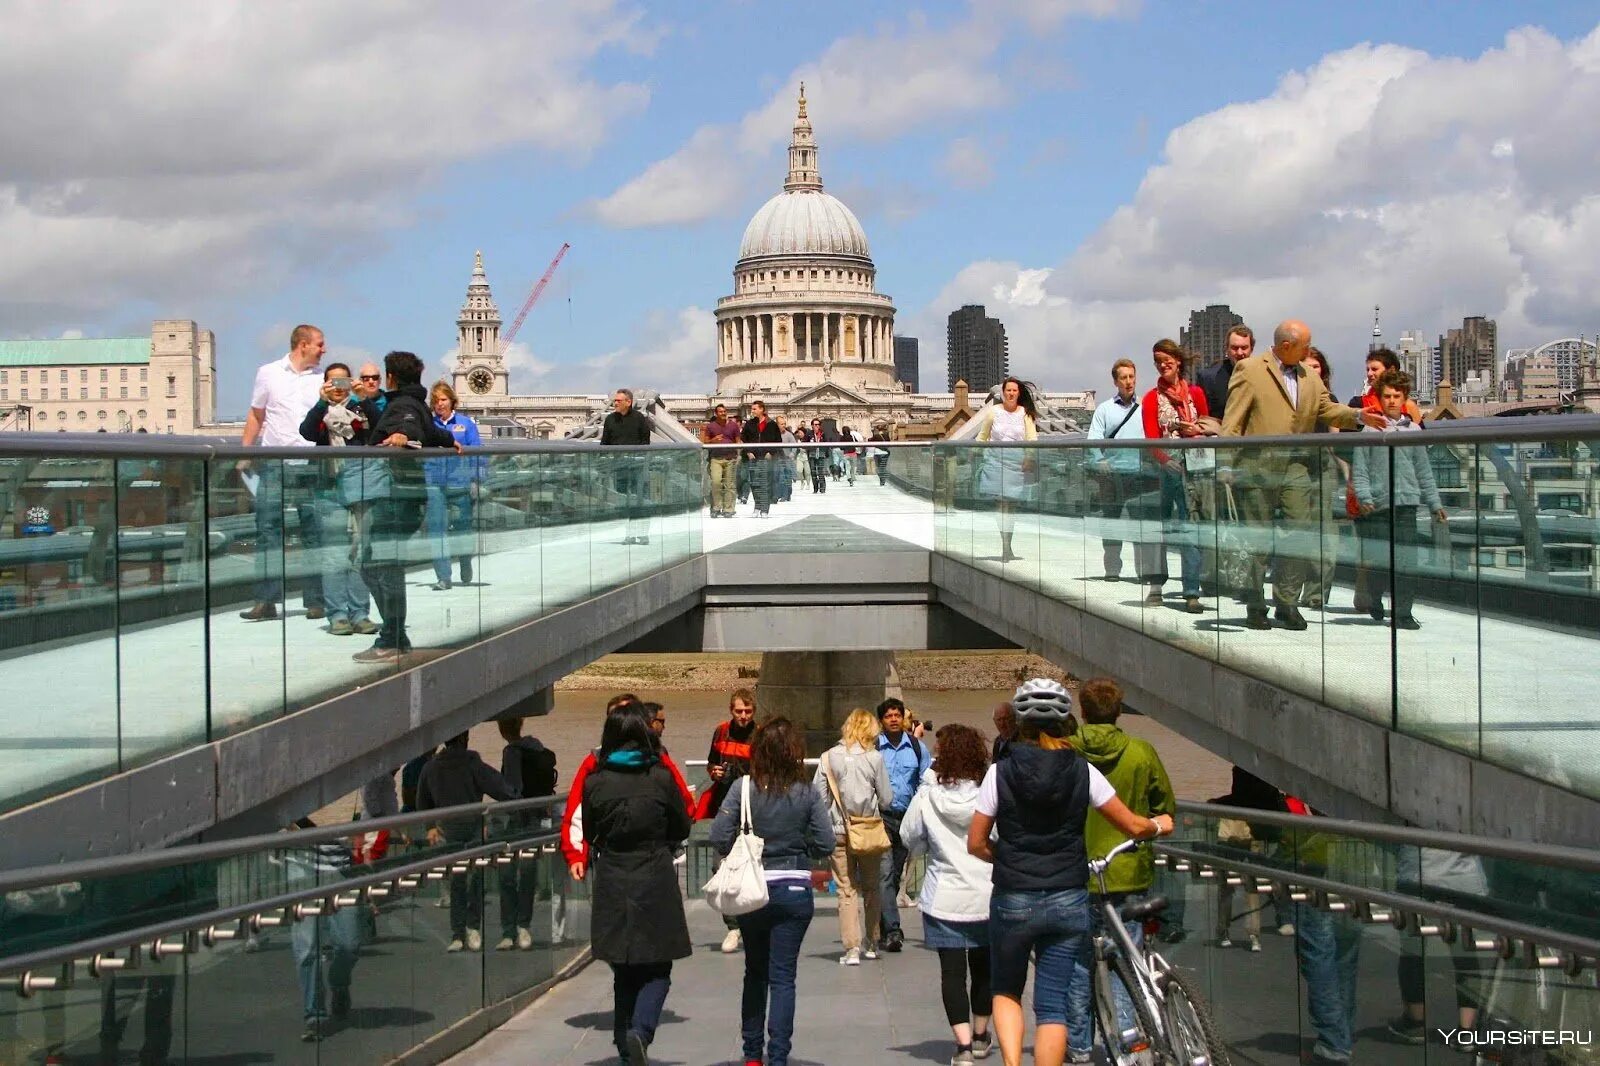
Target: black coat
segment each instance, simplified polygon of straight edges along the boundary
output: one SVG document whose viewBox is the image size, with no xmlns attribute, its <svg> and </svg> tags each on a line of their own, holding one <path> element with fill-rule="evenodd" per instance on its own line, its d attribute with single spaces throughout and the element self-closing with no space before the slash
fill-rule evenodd
<svg viewBox="0 0 1600 1066">
<path fill-rule="evenodd" d="M 761 420 L 754 418 L 747 420 L 741 430 L 741 442 L 747 444 L 782 443 L 781 430 L 777 427 L 776 420 L 769 417 L 765 421 L 765 426 L 761 426 Z M 749 448 L 746 453 L 759 459 L 767 457 L 774 453 L 772 448 Z"/>
<path fill-rule="evenodd" d="M 691 955 L 691 944 L 673 860 L 673 848 L 687 839 L 692 825 L 671 772 L 657 760 L 643 767 L 620 767 L 603 762 L 585 778 L 582 798 L 583 834 L 593 850 L 591 940 L 593 957 L 604 962 L 634 965 L 667 962 Z"/>
</svg>

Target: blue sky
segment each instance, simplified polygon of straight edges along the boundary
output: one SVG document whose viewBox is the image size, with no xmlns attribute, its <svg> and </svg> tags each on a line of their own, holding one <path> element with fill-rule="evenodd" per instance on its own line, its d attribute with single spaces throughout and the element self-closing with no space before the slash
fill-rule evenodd
<svg viewBox="0 0 1600 1066">
<path fill-rule="evenodd" d="M 962 301 L 984 302 L 1011 327 L 1014 363 L 1049 388 L 1104 387 L 1103 368 L 1181 326 L 1186 308 L 1225 298 L 1259 326 L 1303 314 L 1351 379 L 1374 302 L 1384 302 L 1386 326 L 1440 332 L 1469 312 L 1501 315 L 1503 347 L 1600 327 L 1596 289 L 1569 253 L 1600 234 L 1600 189 L 1548 177 L 1559 165 L 1597 174 L 1594 140 L 1558 123 L 1600 100 L 1600 46 L 1593 3 L 1125 3 L 1118 0 L 995 0 L 917 5 L 866 3 L 643 5 L 551 1 L 460 24 L 442 4 L 305 9 L 295 18 L 218 2 L 185 46 L 228 56 L 224 64 L 152 63 L 161 23 L 195 13 L 193 5 L 148 3 L 137 33 L 118 17 L 48 10 L 0 52 L 0 76 L 60 78 L 61 92 L 32 81 L 79 143 L 63 148 L 52 126 L 17 105 L 0 105 L 0 140 L 21 147 L 0 176 L 0 238 L 24 252 L 0 276 L 0 331 L 11 336 L 142 333 L 153 316 L 193 317 L 219 334 L 221 411 L 241 412 L 253 366 L 281 352 L 288 325 L 319 323 L 336 355 L 410 348 L 441 366 L 477 248 L 507 320 L 563 240 L 574 246 L 522 335 L 513 389 L 601 392 L 623 382 L 673 391 L 708 390 L 714 361 L 710 309 L 726 291 L 744 221 L 782 182 L 794 83 L 807 77 L 825 184 L 861 217 L 902 331 L 924 338 L 924 388 L 943 386 L 942 316 Z M 1236 193 L 1264 206 L 1233 203 L 1208 225 L 1209 206 Z M 296 60 L 297 33 L 324 45 Z"/>
</svg>

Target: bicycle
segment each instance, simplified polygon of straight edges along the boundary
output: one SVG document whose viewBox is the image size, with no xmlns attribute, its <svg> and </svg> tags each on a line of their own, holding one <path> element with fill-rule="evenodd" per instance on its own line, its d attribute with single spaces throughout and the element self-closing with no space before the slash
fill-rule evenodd
<svg viewBox="0 0 1600 1066">
<path fill-rule="evenodd" d="M 1094 937 L 1092 968 L 1095 1032 L 1107 1062 L 1116 1066 L 1230 1066 L 1230 1059 L 1206 1004 L 1191 981 L 1149 946 L 1152 940 L 1147 931 L 1145 948 L 1137 948 L 1124 922 L 1148 922 L 1158 917 L 1169 903 L 1163 895 L 1115 908 L 1106 889 L 1106 871 L 1114 857 L 1138 847 L 1142 841 L 1130 839 L 1089 864 L 1090 874 L 1099 881 L 1100 899 L 1090 904 L 1101 909 L 1101 931 Z M 1133 1006 L 1135 1027 L 1123 1031 L 1118 1019 L 1113 980 L 1120 980 Z"/>
</svg>

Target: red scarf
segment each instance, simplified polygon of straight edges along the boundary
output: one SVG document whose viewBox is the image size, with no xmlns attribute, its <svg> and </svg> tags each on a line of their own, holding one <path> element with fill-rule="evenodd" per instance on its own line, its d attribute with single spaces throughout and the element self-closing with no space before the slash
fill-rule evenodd
<svg viewBox="0 0 1600 1066">
<path fill-rule="evenodd" d="M 1157 381 L 1161 395 L 1165 396 L 1178 414 L 1181 421 L 1192 422 L 1196 421 L 1196 411 L 1190 391 L 1188 383 L 1181 378 L 1169 387 L 1164 381 Z"/>
</svg>

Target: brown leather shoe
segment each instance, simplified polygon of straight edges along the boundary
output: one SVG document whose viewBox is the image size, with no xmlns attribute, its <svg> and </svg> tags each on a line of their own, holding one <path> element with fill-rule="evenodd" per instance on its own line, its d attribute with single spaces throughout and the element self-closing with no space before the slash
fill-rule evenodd
<svg viewBox="0 0 1600 1066">
<path fill-rule="evenodd" d="M 326 617 L 326 612 L 324 608 L 318 607 L 315 607 L 306 609 L 305 616 L 308 620 L 320 620 Z"/>
<path fill-rule="evenodd" d="M 272 603 L 259 603 L 250 609 L 240 612 L 239 617 L 247 621 L 257 621 L 274 620 L 278 617 L 276 605 Z"/>
</svg>

